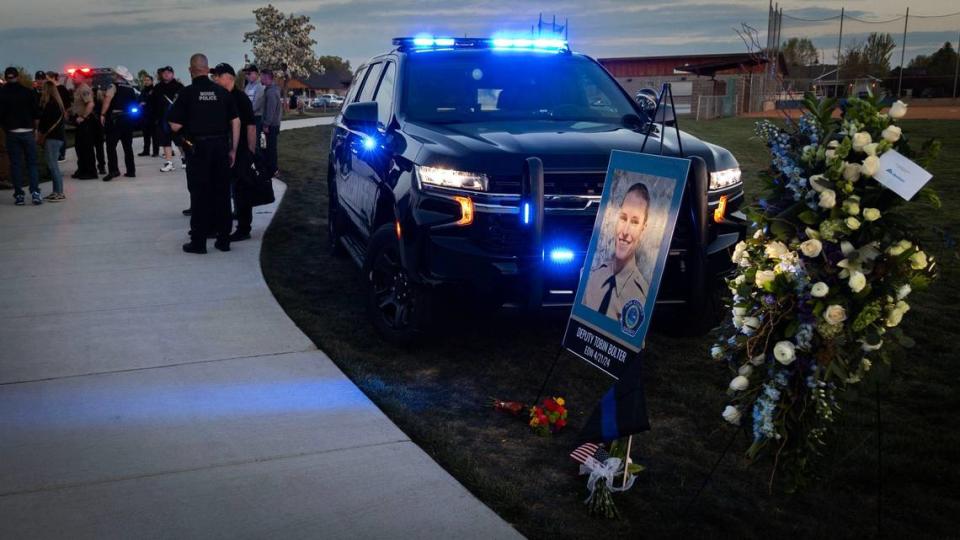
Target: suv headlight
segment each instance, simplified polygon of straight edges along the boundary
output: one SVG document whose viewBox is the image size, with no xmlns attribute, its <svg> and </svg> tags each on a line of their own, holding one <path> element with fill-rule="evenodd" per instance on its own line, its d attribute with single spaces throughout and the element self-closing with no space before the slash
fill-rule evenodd
<svg viewBox="0 0 960 540">
<path fill-rule="evenodd" d="M 728 188 L 741 182 L 741 170 L 738 168 L 733 168 L 710 173 L 709 190 L 720 190 Z"/>
<path fill-rule="evenodd" d="M 488 179 L 485 174 L 465 172 L 450 169 L 424 166 L 416 165 L 417 176 L 421 183 L 426 185 L 452 189 L 457 189 L 475 191 L 486 191 L 488 187 Z"/>
</svg>

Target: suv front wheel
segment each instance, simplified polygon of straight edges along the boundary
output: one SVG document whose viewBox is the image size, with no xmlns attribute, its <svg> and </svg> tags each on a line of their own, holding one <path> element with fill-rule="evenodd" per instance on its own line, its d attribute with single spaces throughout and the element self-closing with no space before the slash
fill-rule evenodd
<svg viewBox="0 0 960 540">
<path fill-rule="evenodd" d="M 392 342 L 403 345 L 415 343 L 421 336 L 427 325 L 430 312 L 431 296 L 428 289 L 412 280 L 401 262 L 400 245 L 393 224 L 388 224 L 380 227 L 371 238 L 363 267 L 363 275 L 367 283 L 367 308 L 374 325 L 380 334 Z"/>
</svg>

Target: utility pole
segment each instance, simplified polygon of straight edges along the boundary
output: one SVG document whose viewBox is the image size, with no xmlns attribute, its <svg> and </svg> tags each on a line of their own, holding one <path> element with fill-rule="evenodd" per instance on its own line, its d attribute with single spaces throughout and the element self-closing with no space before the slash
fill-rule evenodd
<svg viewBox="0 0 960 540">
<path fill-rule="evenodd" d="M 841 7 L 840 27 L 838 41 L 835 82 L 835 93 L 834 97 L 839 98 L 839 84 L 840 79 L 841 57 L 842 39 L 843 31 L 843 23 L 845 12 L 845 8 Z"/>
<path fill-rule="evenodd" d="M 903 74 L 903 70 L 905 66 L 905 55 L 909 14 L 909 6 L 906 9 L 903 37 L 900 68 L 898 80 L 897 95 L 898 100 L 901 95 Z"/>
</svg>

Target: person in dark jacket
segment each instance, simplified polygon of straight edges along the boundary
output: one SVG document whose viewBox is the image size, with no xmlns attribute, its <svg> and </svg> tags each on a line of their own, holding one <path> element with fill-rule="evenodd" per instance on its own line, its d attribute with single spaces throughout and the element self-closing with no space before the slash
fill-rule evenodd
<svg viewBox="0 0 960 540">
<path fill-rule="evenodd" d="M 134 124 L 139 117 L 138 98 L 132 86 L 133 76 L 125 66 L 118 66 L 114 69 L 115 81 L 106 91 L 101 111 L 101 124 L 105 127 L 109 172 L 102 180 L 106 182 L 120 176 L 116 145 L 118 141 L 122 146 L 125 163 L 125 177 L 131 178 L 135 177 L 135 160 L 132 143 Z"/>
<path fill-rule="evenodd" d="M 53 190 L 44 200 L 58 202 L 65 199 L 63 180 L 58 161 L 60 150 L 64 145 L 66 111 L 56 84 L 52 81 L 46 80 L 42 86 L 40 102 L 40 116 L 37 134 L 37 142 L 44 150 L 48 168 L 52 179 Z"/>
<path fill-rule="evenodd" d="M 232 191 L 235 209 L 238 221 L 236 231 L 230 235 L 230 242 L 242 241 L 251 238 L 252 218 L 252 206 L 250 202 L 251 187 L 247 181 L 254 161 L 256 142 L 256 122 L 252 105 L 245 92 L 236 87 L 236 74 L 234 69 L 230 64 L 220 63 L 212 71 L 216 83 L 225 89 L 232 95 L 237 106 L 237 110 L 240 121 L 240 140 L 237 146 L 236 160 L 232 170 Z"/>
<path fill-rule="evenodd" d="M 153 103 L 158 125 L 157 130 L 157 135 L 165 160 L 164 164 L 161 169 L 162 172 L 169 172 L 173 170 L 173 153 L 171 133 L 167 119 L 170 108 L 176 99 L 178 94 L 185 87 L 174 78 L 174 71 L 172 67 L 167 66 L 160 69 L 161 79 L 155 86 L 153 92 Z"/>
<path fill-rule="evenodd" d="M 150 156 L 152 147 L 152 156 L 156 158 L 159 154 L 159 141 L 156 136 L 156 122 L 153 109 L 152 94 L 154 87 L 154 79 L 150 75 L 144 74 L 141 78 L 141 91 L 139 99 L 142 122 L 141 122 L 143 138 L 143 149 L 139 156 Z"/>
<path fill-rule="evenodd" d="M 9 66 L 4 73 L 5 84 L 0 89 L 0 125 L 5 133 L 7 151 L 10 159 L 11 176 L 13 180 L 15 205 L 24 206 L 23 175 L 22 169 L 25 164 L 33 205 L 39 205 L 43 202 L 39 186 L 35 137 L 39 114 L 35 92 L 21 85 L 19 69 Z"/>
<path fill-rule="evenodd" d="M 60 97 L 65 110 L 70 110 L 72 103 L 72 94 L 65 86 L 62 81 L 59 73 L 52 71 L 46 71 L 46 80 L 53 82 L 56 86 L 57 91 Z M 58 162 L 65 162 L 66 144 L 61 145 L 58 158 Z"/>
</svg>

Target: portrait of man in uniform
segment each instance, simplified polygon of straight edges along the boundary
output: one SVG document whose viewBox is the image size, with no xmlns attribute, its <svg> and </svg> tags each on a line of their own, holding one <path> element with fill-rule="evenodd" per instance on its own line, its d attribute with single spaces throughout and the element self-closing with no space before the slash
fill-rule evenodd
<svg viewBox="0 0 960 540">
<path fill-rule="evenodd" d="M 612 248 L 609 258 L 591 270 L 583 300 L 583 304 L 599 313 L 615 320 L 620 320 L 623 308 L 632 299 L 644 304 L 649 287 L 647 278 L 640 272 L 637 262 L 637 252 L 648 222 L 650 207 L 650 193 L 646 183 L 638 182 L 631 185 L 621 199 L 613 217 L 615 221 L 613 228 Z"/>
</svg>

